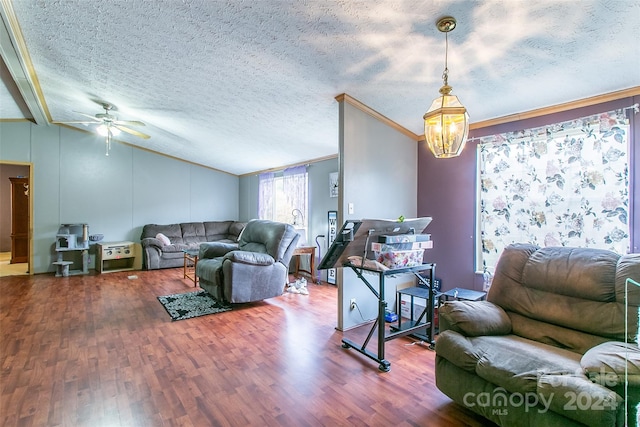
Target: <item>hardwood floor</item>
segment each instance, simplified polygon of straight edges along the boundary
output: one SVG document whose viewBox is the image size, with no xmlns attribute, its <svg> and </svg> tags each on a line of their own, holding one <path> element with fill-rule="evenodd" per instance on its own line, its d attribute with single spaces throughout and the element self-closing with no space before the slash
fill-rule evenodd
<svg viewBox="0 0 640 427">
<path fill-rule="evenodd" d="M 264 426 L 476 426 L 493 425 L 450 400 L 434 386 L 434 353 L 406 337 L 387 342 L 386 355 L 392 370 L 383 374 L 373 361 L 352 350 L 341 348 L 343 333 L 335 330 L 337 289 L 333 286 L 309 284 L 310 296 L 289 293 L 259 303 L 239 305 L 229 312 L 172 322 L 156 296 L 195 290 L 192 283 L 182 279 L 182 268 L 57 278 L 50 275 L 0 277 L 0 356 L 1 368 L 0 425 L 5 426 Z M 363 331 L 346 331 L 344 335 L 358 340 Z M 376 350 L 374 338 L 368 348 Z"/>
<path fill-rule="evenodd" d="M 0 252 L 0 277 L 9 276 L 19 275 L 23 275 L 28 274 L 28 263 L 16 263 L 12 264 L 10 263 L 11 257 L 11 252 Z"/>
</svg>

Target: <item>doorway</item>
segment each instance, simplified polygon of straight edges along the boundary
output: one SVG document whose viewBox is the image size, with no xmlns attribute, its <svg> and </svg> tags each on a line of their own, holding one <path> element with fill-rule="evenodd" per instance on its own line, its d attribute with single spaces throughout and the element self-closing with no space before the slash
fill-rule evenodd
<svg viewBox="0 0 640 427">
<path fill-rule="evenodd" d="M 0 162 L 0 277 L 7 276 L 30 274 L 32 255 L 32 192 L 32 169 L 30 163 L 8 162 Z"/>
</svg>

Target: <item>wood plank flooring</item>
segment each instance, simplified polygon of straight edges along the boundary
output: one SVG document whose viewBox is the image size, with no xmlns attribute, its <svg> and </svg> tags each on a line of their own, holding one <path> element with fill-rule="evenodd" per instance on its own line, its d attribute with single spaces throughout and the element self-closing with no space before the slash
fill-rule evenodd
<svg viewBox="0 0 640 427">
<path fill-rule="evenodd" d="M 387 342 L 386 355 L 391 362 L 391 372 L 382 373 L 373 361 L 352 350 L 341 348 L 342 336 L 360 340 L 363 331 L 335 331 L 337 290 L 334 286 L 309 284 L 310 295 L 288 294 L 258 303 L 235 306 L 231 312 L 172 322 L 156 296 L 195 290 L 192 283 L 182 279 L 182 268 L 57 278 L 50 275 L 0 277 L 0 425 L 5 426 L 291 426 L 478 426 L 493 425 L 452 401 L 435 388 L 433 352 L 405 337 Z M 375 351 L 375 339 L 367 347 Z"/>
</svg>

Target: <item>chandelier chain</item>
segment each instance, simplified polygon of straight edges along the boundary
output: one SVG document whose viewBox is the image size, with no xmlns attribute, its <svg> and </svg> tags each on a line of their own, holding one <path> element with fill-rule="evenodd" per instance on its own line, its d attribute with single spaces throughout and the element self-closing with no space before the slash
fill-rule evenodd
<svg viewBox="0 0 640 427">
<path fill-rule="evenodd" d="M 444 85 L 447 86 L 448 84 L 448 72 L 449 74 L 448 65 L 448 32 L 445 32 L 445 66 L 442 77 L 443 79 Z"/>
</svg>

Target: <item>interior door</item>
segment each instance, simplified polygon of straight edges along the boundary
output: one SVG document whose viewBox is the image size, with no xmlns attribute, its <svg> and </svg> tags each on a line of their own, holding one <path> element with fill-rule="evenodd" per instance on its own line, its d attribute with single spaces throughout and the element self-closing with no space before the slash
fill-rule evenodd
<svg viewBox="0 0 640 427">
<path fill-rule="evenodd" d="M 29 178 L 18 178 L 11 177 L 11 205 L 11 264 L 18 263 L 27 263 L 29 256 L 29 183 Z"/>
</svg>

